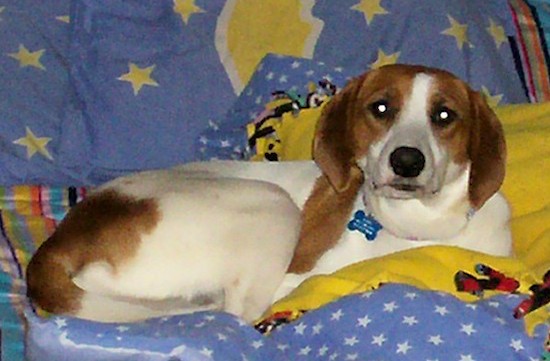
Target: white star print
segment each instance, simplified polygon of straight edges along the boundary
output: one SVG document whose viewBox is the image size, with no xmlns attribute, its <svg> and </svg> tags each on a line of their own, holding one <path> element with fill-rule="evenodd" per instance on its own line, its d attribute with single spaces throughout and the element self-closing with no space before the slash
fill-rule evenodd
<svg viewBox="0 0 550 361">
<path fill-rule="evenodd" d="M 291 65 L 292 69 L 296 69 L 296 68 L 300 67 L 301 63 L 297 61 L 294 61 Z"/>
<path fill-rule="evenodd" d="M 309 77 L 313 76 L 314 72 L 313 70 L 309 70 L 305 72 L 305 75 Z"/>
<path fill-rule="evenodd" d="M 353 336 L 354 337 L 346 338 L 345 337 L 344 344 L 344 345 L 348 346 L 352 346 L 352 347 L 356 345 L 359 341 L 357 337 Z"/>
<path fill-rule="evenodd" d="M 413 325 L 418 323 L 418 321 L 415 316 L 404 316 L 403 319 L 402 323 L 406 324 L 410 326 L 414 326 Z"/>
<path fill-rule="evenodd" d="M 123 333 L 129 330 L 130 328 L 126 326 L 119 326 L 115 329 L 121 333 Z"/>
<path fill-rule="evenodd" d="M 496 322 L 502 325 L 506 325 L 507 324 L 506 320 L 500 317 L 496 317 L 494 318 L 495 322 Z"/>
<path fill-rule="evenodd" d="M 488 302 L 488 304 L 490 307 L 497 308 L 500 306 L 500 303 L 495 301 L 490 301 L 492 302 Z"/>
<path fill-rule="evenodd" d="M 378 346 L 382 346 L 382 344 L 388 339 L 386 339 L 384 334 L 382 332 L 381 334 L 377 336 L 373 336 L 371 344 L 378 345 Z"/>
<path fill-rule="evenodd" d="M 512 339 L 510 344 L 509 346 L 513 348 L 516 352 L 518 352 L 524 349 L 524 345 L 523 347 L 522 342 L 520 339 Z"/>
<path fill-rule="evenodd" d="M 55 321 L 56 326 L 59 328 L 61 328 L 67 326 L 67 320 L 63 318 L 57 318 Z"/>
<path fill-rule="evenodd" d="M 477 332 L 473 326 L 473 324 L 471 323 L 469 324 L 461 324 L 461 329 L 460 331 L 467 334 L 469 336 L 473 335 L 472 334 Z"/>
<path fill-rule="evenodd" d="M 331 314 L 331 320 L 335 321 L 339 321 L 344 314 L 342 310 L 340 308 L 339 310 Z"/>
<path fill-rule="evenodd" d="M 265 79 L 267 80 L 271 80 L 273 79 L 275 74 L 273 72 L 269 72 L 266 76 Z"/>
<path fill-rule="evenodd" d="M 434 312 L 440 314 L 441 316 L 445 316 L 445 315 L 450 313 L 445 306 L 436 306 Z"/>
<path fill-rule="evenodd" d="M 306 347 L 301 348 L 298 354 L 298 355 L 303 356 L 307 356 L 311 351 L 311 350 L 310 346 L 306 346 Z"/>
<path fill-rule="evenodd" d="M 198 352 L 209 358 L 212 358 L 213 352 L 211 349 L 204 347 Z"/>
<path fill-rule="evenodd" d="M 346 360 L 351 360 L 349 361 L 357 360 L 358 358 L 358 353 L 354 353 L 352 354 L 347 354 L 346 356 Z"/>
<path fill-rule="evenodd" d="M 278 344 L 277 347 L 280 351 L 286 351 L 289 347 L 289 345 L 287 344 Z"/>
<path fill-rule="evenodd" d="M 460 356 L 460 360 L 458 361 L 475 361 L 471 355 L 472 354 L 464 355 L 461 354 Z"/>
<path fill-rule="evenodd" d="M 323 327 L 322 323 L 319 322 L 312 327 L 313 331 L 313 335 L 320 334 L 321 331 Z"/>
<path fill-rule="evenodd" d="M 208 123 L 209 128 L 210 128 L 217 131 L 218 129 L 219 131 L 219 126 L 215 121 L 211 120 L 209 120 Z"/>
<path fill-rule="evenodd" d="M 366 315 L 364 317 L 360 318 L 357 319 L 357 326 L 359 326 L 365 328 L 373 321 L 368 317 L 370 316 Z"/>
<path fill-rule="evenodd" d="M 332 354 L 331 355 L 329 358 L 329 360 L 336 360 L 338 357 L 340 355 L 336 352 Z"/>
<path fill-rule="evenodd" d="M 318 351 L 318 356 L 322 356 L 326 355 L 329 349 L 326 345 L 323 345 Z"/>
<path fill-rule="evenodd" d="M 208 139 L 204 136 L 202 136 L 199 138 L 199 142 L 202 144 L 206 144 L 208 143 Z"/>
<path fill-rule="evenodd" d="M 288 81 L 288 76 L 286 75 L 282 75 L 279 79 L 279 83 L 287 83 Z"/>
<path fill-rule="evenodd" d="M 225 341 L 227 340 L 227 336 L 221 333 L 217 333 L 217 337 L 219 341 Z"/>
<path fill-rule="evenodd" d="M 223 140 L 221 140 L 220 143 L 222 148 L 227 148 L 231 146 L 231 142 L 229 140 L 225 139 Z"/>
<path fill-rule="evenodd" d="M 336 67 L 335 66 L 334 71 L 338 72 L 342 72 L 343 70 L 343 68 L 341 67 Z"/>
<path fill-rule="evenodd" d="M 418 293 L 412 292 L 408 292 L 405 294 L 405 298 L 412 300 L 416 299 L 418 295 L 416 294 Z"/>
<path fill-rule="evenodd" d="M 386 312 L 392 313 L 393 312 L 399 307 L 396 303 L 392 301 L 393 302 L 388 303 L 384 303 L 384 307 L 383 311 Z"/>
<path fill-rule="evenodd" d="M 428 342 L 434 344 L 432 345 L 438 346 L 444 342 L 440 335 L 433 335 L 429 337 Z"/>
<path fill-rule="evenodd" d="M 264 344 L 262 340 L 257 340 L 253 342 L 252 342 L 251 346 L 255 349 L 257 350 L 263 346 Z"/>
<path fill-rule="evenodd" d="M 466 307 L 472 309 L 472 310 L 476 310 L 477 309 L 477 305 L 473 304 L 467 304 Z"/>
<path fill-rule="evenodd" d="M 369 298 L 374 294 L 371 292 L 366 292 L 361 294 L 361 298 Z"/>
<path fill-rule="evenodd" d="M 295 334 L 304 335 L 305 330 L 307 327 L 307 325 L 302 322 L 300 323 L 294 327 L 295 333 Z"/>
<path fill-rule="evenodd" d="M 258 95 L 255 99 L 255 104 L 260 104 L 262 103 L 262 99 L 263 99 L 261 95 L 259 97 Z"/>
<path fill-rule="evenodd" d="M 396 354 L 400 354 L 400 353 L 405 355 L 411 348 L 412 350 L 412 346 L 409 345 L 408 341 L 403 342 L 405 343 L 398 343 L 397 346 Z"/>
</svg>

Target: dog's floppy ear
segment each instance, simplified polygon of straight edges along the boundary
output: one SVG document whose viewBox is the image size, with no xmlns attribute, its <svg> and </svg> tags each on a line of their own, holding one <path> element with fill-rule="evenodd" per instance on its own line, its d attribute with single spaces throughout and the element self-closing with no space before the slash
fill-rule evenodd
<svg viewBox="0 0 550 361">
<path fill-rule="evenodd" d="M 468 152 L 471 163 L 469 183 L 469 196 L 470 202 L 475 209 L 481 208 L 486 201 L 494 194 L 498 191 L 502 184 L 505 175 L 506 147 L 503 129 L 501 124 L 496 115 L 487 103 L 483 95 L 477 92 L 470 91 L 470 100 L 472 108 L 473 122 L 470 132 L 470 138 Z"/>
<path fill-rule="evenodd" d="M 334 96 L 325 107 L 317 124 L 313 147 L 313 158 L 328 180 L 333 188 L 338 192 L 344 192 L 349 186 L 351 181 L 352 171 L 352 167 L 356 167 L 354 156 L 355 139 L 353 117 L 355 101 L 365 76 L 361 76 L 352 80 L 342 91 Z"/>
</svg>

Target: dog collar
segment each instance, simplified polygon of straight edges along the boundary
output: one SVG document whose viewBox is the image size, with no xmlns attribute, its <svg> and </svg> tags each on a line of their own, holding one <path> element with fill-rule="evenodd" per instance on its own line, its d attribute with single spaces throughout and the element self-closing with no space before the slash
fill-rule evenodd
<svg viewBox="0 0 550 361">
<path fill-rule="evenodd" d="M 378 233 L 383 227 L 371 214 L 367 214 L 362 210 L 357 210 L 354 214 L 352 218 L 347 225 L 347 229 L 351 231 L 358 231 L 363 234 L 368 241 L 373 241 L 377 237 Z M 475 213 L 475 209 L 471 208 L 466 214 L 467 222 L 473 217 Z M 415 241 L 419 239 L 415 237 L 408 237 L 406 239 Z"/>
</svg>

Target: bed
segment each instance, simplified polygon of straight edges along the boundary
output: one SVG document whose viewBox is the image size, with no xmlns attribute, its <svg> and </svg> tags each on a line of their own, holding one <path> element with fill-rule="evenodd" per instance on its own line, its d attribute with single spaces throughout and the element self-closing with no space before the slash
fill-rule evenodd
<svg viewBox="0 0 550 361">
<path fill-rule="evenodd" d="M 0 1 L 0 132 L 0 360 L 172 360 L 530 360 L 548 359 L 549 308 L 545 304 L 523 317 L 513 317 L 517 308 L 546 293 L 545 274 L 550 268 L 550 149 L 549 2 L 544 0 L 488 0 L 483 2 L 435 0 L 316 0 L 148 0 L 81 0 L 46 2 L 35 0 Z M 102 324 L 66 317 L 48 317 L 36 312 L 25 296 L 24 270 L 37 246 L 50 235 L 67 211 L 99 183 L 128 172 L 163 167 L 196 160 L 239 159 L 246 161 L 287 161 L 310 158 L 310 143 L 316 120 L 335 89 L 341 88 L 350 78 L 366 70 L 395 62 L 416 63 L 448 69 L 484 93 L 504 124 L 509 150 L 508 171 L 503 191 L 512 205 L 515 258 L 504 259 L 446 247 L 427 247 L 358 263 L 332 274 L 309 279 L 291 295 L 273 306 L 254 327 L 222 312 L 208 312 L 155 319 L 135 324 Z M 503 287 L 484 291 L 460 288 L 455 280 L 458 271 L 482 280 L 479 265 L 485 265 L 520 285 L 516 291 Z M 306 101 L 312 93 L 322 100 L 311 105 Z"/>
</svg>

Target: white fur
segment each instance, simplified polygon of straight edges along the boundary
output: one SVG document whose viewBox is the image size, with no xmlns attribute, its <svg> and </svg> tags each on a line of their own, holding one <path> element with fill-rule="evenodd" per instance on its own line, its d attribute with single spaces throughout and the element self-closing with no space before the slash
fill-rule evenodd
<svg viewBox="0 0 550 361">
<path fill-rule="evenodd" d="M 298 236 L 300 221 L 299 209 L 282 189 L 270 183 L 238 179 L 204 177 L 188 171 L 158 171 L 141 173 L 117 179 L 100 189 L 114 189 L 139 199 L 154 197 L 158 203 L 161 214 L 159 223 L 150 234 L 142 235 L 137 254 L 114 270 L 106 262 L 96 262 L 86 267 L 72 280 L 87 293 L 77 316 L 103 321 L 130 321 L 163 314 L 186 312 L 218 307 L 251 321 L 260 315 L 268 306 L 288 267 Z M 215 302 L 204 306 L 192 302 L 205 297 L 210 298 Z M 111 312 L 113 307 L 127 308 L 133 312 Z"/>
</svg>

